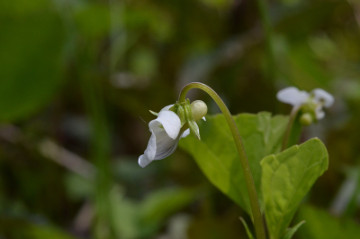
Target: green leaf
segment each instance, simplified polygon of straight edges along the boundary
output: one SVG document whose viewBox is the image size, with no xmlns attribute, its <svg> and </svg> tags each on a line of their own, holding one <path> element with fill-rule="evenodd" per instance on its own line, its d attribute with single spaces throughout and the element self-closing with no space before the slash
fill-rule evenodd
<svg viewBox="0 0 360 239">
<path fill-rule="evenodd" d="M 266 157 L 261 161 L 262 173 L 262 193 L 264 202 L 266 219 L 271 239 L 277 239 L 284 235 L 286 229 L 289 225 L 299 204 L 319 176 L 323 174 L 328 167 L 328 156 L 326 148 L 319 139 L 314 138 L 299 146 L 294 146 L 276 155 L 271 155 Z"/>
<path fill-rule="evenodd" d="M 114 186 L 109 195 L 109 199 L 111 210 L 111 215 L 112 219 L 111 222 L 117 239 L 118 238 L 139 238 L 139 230 L 137 222 L 139 214 L 138 208 L 138 204 L 126 197 L 121 187 L 117 186 Z"/>
<path fill-rule="evenodd" d="M 306 226 L 302 227 L 299 231 L 300 238 L 305 239 L 309 238 L 314 239 L 337 239 L 342 238 L 351 239 L 355 239 L 359 238 L 360 232 L 360 225 L 354 221 L 350 219 L 341 218 L 337 218 L 333 216 L 328 212 L 324 210 L 309 206 L 303 206 L 299 212 L 298 217 L 306 220 L 307 222 Z"/>
<path fill-rule="evenodd" d="M 23 239 L 21 238 L 32 239 L 74 239 L 76 238 L 66 232 L 55 226 L 44 222 L 40 223 L 36 223 L 26 218 L 10 216 L 8 215 L 6 216 L 0 216 L 0 232 L 1 238 L 4 234 L 6 238 Z"/>
<path fill-rule="evenodd" d="M 41 239 L 45 239 L 49 238 L 56 239 L 75 239 L 74 237 L 66 233 L 55 227 L 44 225 L 40 225 L 32 224 L 32 225 L 28 227 L 27 233 L 28 233 L 26 237 L 28 238 Z"/>
<path fill-rule="evenodd" d="M 42 7 L 40 10 L 36 8 L 37 4 L 32 11 L 19 12 L 18 15 L 0 15 L 0 22 L 2 22 L 2 34 L 0 34 L 0 114 L 0 121 L 11 121 L 25 117 L 47 104 L 49 99 L 59 88 L 63 79 L 62 74 L 62 69 L 64 61 L 63 50 L 65 34 L 61 20 L 53 10 L 51 10 L 51 6 Z"/>
<path fill-rule="evenodd" d="M 207 122 L 198 121 L 201 137 L 201 141 L 192 136 L 185 138 L 180 141 L 180 147 L 187 151 L 192 155 L 203 172 L 213 184 L 250 214 L 250 204 L 242 169 L 233 138 L 223 115 L 219 114 L 214 116 L 207 116 Z M 262 112 L 258 114 L 240 114 L 233 117 L 239 129 L 240 135 L 242 136 L 244 145 L 253 175 L 256 187 L 258 192 L 260 191 L 260 185 L 261 173 L 260 160 L 267 155 L 280 151 L 282 137 L 284 133 L 288 118 L 284 116 L 279 116 L 271 117 L 271 114 L 267 112 Z"/>
<path fill-rule="evenodd" d="M 283 238 L 284 239 L 291 239 L 296 232 L 306 221 L 302 220 L 304 221 L 301 221 L 293 227 L 292 228 L 288 228 Z"/>
<path fill-rule="evenodd" d="M 242 223 L 243 224 L 247 235 L 249 239 L 254 239 L 254 237 L 251 232 L 251 231 L 248 226 L 246 222 L 243 217 L 241 217 L 239 218 Z"/>
</svg>

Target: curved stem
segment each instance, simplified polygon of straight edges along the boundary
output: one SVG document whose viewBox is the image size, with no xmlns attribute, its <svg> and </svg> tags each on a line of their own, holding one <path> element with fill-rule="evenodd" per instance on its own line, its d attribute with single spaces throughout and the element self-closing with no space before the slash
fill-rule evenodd
<svg viewBox="0 0 360 239">
<path fill-rule="evenodd" d="M 250 199 L 250 203 L 256 234 L 256 239 L 266 239 L 265 227 L 261 213 L 260 208 L 259 202 L 254 182 L 246 154 L 244 148 L 241 137 L 235 122 L 229 110 L 218 94 L 214 90 L 208 86 L 202 83 L 197 82 L 193 82 L 185 86 L 182 90 L 179 97 L 180 102 L 184 101 L 187 93 L 191 89 L 196 88 L 202 90 L 208 94 L 216 103 L 220 109 L 224 116 L 228 124 L 235 142 L 236 146 L 239 156 L 245 178 L 246 184 Z"/>
</svg>

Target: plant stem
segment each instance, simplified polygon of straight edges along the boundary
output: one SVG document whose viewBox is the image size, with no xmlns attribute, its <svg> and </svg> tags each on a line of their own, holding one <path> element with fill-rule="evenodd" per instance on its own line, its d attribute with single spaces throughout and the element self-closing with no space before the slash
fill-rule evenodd
<svg viewBox="0 0 360 239">
<path fill-rule="evenodd" d="M 242 140 L 235 122 L 229 110 L 218 94 L 214 90 L 208 86 L 202 83 L 197 82 L 193 82 L 185 86 L 182 90 L 179 97 L 179 102 L 185 101 L 186 93 L 191 89 L 196 88 L 202 90 L 208 94 L 216 103 L 220 109 L 224 116 L 228 124 L 236 145 L 245 178 L 248 192 L 250 199 L 250 203 L 256 234 L 256 239 L 266 239 L 265 225 L 263 221 L 258 198 L 253 178 L 251 172 L 246 153 L 243 145 Z"/>
<path fill-rule="evenodd" d="M 113 233 L 113 228 L 111 228 L 111 205 L 109 201 L 109 193 L 111 189 L 112 180 L 111 177 L 111 169 L 109 164 L 110 152 L 110 140 L 109 129 L 105 113 L 102 88 L 99 81 L 100 78 L 93 76 L 83 77 L 82 85 L 84 97 L 87 109 L 90 115 L 91 128 L 92 132 L 91 139 L 91 157 L 97 169 L 95 180 L 95 203 L 97 215 L 97 226 L 95 230 L 95 238 L 114 238 Z"/>
<path fill-rule="evenodd" d="M 289 141 L 290 136 L 293 126 L 295 119 L 299 111 L 299 107 L 293 107 L 293 108 L 290 114 L 289 119 L 286 130 L 284 136 L 283 140 L 282 145 L 281 151 L 285 150 L 287 148 Z"/>
</svg>

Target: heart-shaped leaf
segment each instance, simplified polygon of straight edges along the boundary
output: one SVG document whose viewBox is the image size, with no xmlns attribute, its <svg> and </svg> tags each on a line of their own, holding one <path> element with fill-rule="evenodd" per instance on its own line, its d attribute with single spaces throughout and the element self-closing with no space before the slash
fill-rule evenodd
<svg viewBox="0 0 360 239">
<path fill-rule="evenodd" d="M 191 136 L 180 141 L 180 147 L 187 151 L 192 155 L 203 172 L 212 183 L 250 214 L 250 204 L 243 172 L 232 135 L 223 115 L 206 116 L 206 122 L 199 122 L 201 141 Z M 257 191 L 260 192 L 261 171 L 260 162 L 263 157 L 280 151 L 281 142 L 288 120 L 286 116 L 279 116 L 271 117 L 271 114 L 267 112 L 262 112 L 258 114 L 240 114 L 233 117 L 237 125 L 242 138 L 254 179 Z"/>
<path fill-rule="evenodd" d="M 278 154 L 265 157 L 261 162 L 262 172 L 262 192 L 266 218 L 269 232 L 271 239 L 277 239 L 283 236 L 304 196 L 306 195 L 318 177 L 323 174 L 328 167 L 328 154 L 326 148 L 319 139 L 314 138 L 300 145 L 296 145 Z"/>
</svg>

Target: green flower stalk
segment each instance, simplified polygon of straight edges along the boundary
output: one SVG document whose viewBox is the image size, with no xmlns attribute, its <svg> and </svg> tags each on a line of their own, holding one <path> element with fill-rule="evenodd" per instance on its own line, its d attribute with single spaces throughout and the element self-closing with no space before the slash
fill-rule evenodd
<svg viewBox="0 0 360 239">
<path fill-rule="evenodd" d="M 193 82 L 185 86 L 182 90 L 179 96 L 179 102 L 184 102 L 186 99 L 186 95 L 189 90 L 196 88 L 201 90 L 205 92 L 213 99 L 220 109 L 224 116 L 228 124 L 236 145 L 246 182 L 248 192 L 250 199 L 250 203 L 252 214 L 253 222 L 255 227 L 256 239 L 266 239 L 266 233 L 265 226 L 261 212 L 258 198 L 253 178 L 251 172 L 246 153 L 243 145 L 242 140 L 235 122 L 229 110 L 218 94 L 214 90 L 208 86 L 202 83 L 197 82 Z"/>
</svg>

